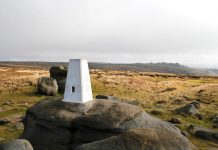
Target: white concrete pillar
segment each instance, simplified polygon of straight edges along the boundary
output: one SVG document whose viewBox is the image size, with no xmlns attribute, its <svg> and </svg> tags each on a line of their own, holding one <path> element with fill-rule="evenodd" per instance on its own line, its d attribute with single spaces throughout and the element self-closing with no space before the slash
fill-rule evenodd
<svg viewBox="0 0 218 150">
<path fill-rule="evenodd" d="M 80 103 L 84 103 L 93 100 L 91 84 L 89 72 L 88 64 L 87 60 L 83 59 L 70 59 L 69 65 L 68 66 L 68 70 L 65 88 L 64 98 L 63 101 L 67 102 Z"/>
</svg>

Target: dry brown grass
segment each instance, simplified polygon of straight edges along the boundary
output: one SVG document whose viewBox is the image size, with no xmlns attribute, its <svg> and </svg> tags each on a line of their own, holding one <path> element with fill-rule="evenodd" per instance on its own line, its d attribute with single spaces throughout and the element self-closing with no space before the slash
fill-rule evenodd
<svg viewBox="0 0 218 150">
<path fill-rule="evenodd" d="M 217 110 L 218 104 L 218 78 L 212 77 L 200 77 L 180 76 L 172 74 L 150 73 L 140 73 L 125 71 L 94 70 L 93 70 L 91 70 L 91 77 L 94 96 L 101 94 L 113 96 L 122 100 L 136 104 L 143 108 L 150 113 L 153 109 L 164 113 L 156 116 L 164 120 L 168 120 L 173 117 L 180 118 L 184 124 L 177 126 L 183 130 L 187 130 L 187 127 L 191 124 L 196 124 L 204 126 L 208 128 L 212 128 L 212 123 L 211 116 L 218 112 Z M 47 97 L 36 94 L 36 88 L 35 84 L 39 76 L 49 76 L 48 70 L 40 68 L 14 67 L 0 67 L 0 119 L 8 119 L 13 122 L 8 125 L 0 126 L 0 138 L 10 139 L 17 137 L 21 134 L 22 130 L 17 130 L 15 126 L 17 119 L 25 113 L 26 109 L 30 107 L 40 100 L 47 98 Z M 173 110 L 195 100 L 199 100 L 203 102 L 200 111 L 204 117 L 202 121 L 194 117 L 186 117 L 173 114 Z M 217 144 L 212 143 L 191 137 L 191 141 L 196 145 L 202 149 L 214 148 L 218 146 Z"/>
<path fill-rule="evenodd" d="M 10 66 L 12 67 L 0 67 L 0 92 L 5 93 L 3 92 L 9 93 L 7 92 L 12 92 L 18 90 L 23 87 L 31 85 L 36 84 L 36 79 L 41 76 L 48 76 L 49 74 L 47 70 L 38 69 L 36 68 L 20 67 L 16 67 Z"/>
<path fill-rule="evenodd" d="M 180 118 L 184 124 L 177 126 L 182 130 L 186 130 L 190 124 L 195 124 L 203 126 L 207 128 L 212 128 L 213 125 L 211 117 L 218 113 L 218 78 L 214 77 L 196 77 L 180 76 L 164 74 L 154 73 L 140 73 L 117 71 L 112 71 L 92 70 L 92 83 L 94 95 L 103 94 L 113 96 L 118 98 L 124 101 L 130 102 L 138 105 L 144 108 L 149 113 L 154 110 L 162 113 L 156 116 L 164 120 L 168 120 L 173 117 Z M 174 114 L 173 111 L 178 108 L 194 101 L 198 101 L 202 102 L 200 111 L 203 116 L 203 120 L 199 120 L 195 117 L 186 117 Z M 217 144 L 191 137 L 191 141 L 198 147 L 203 150 L 206 150 L 210 148 L 218 148 Z"/>
<path fill-rule="evenodd" d="M 35 89 L 36 82 L 39 76 L 48 76 L 48 71 L 43 69 L 32 68 L 24 67 L 17 67 L 10 66 L 12 67 L 0 67 L 0 119 L 6 119 L 12 122 L 8 124 L 3 126 L 0 126 L 0 141 L 6 139 L 16 138 L 19 137 L 22 132 L 22 130 L 18 129 L 16 129 L 16 125 L 17 123 L 25 113 L 26 109 L 30 107 L 36 103 L 38 101 L 44 98 L 44 96 L 36 95 L 36 87 Z"/>
</svg>

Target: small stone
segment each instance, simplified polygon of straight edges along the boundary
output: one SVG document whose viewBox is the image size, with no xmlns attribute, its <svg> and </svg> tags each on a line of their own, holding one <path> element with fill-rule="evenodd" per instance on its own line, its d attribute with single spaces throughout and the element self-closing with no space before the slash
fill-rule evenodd
<svg viewBox="0 0 218 150">
<path fill-rule="evenodd" d="M 182 123 L 181 120 L 180 120 L 177 118 L 171 118 L 168 122 L 172 123 L 173 124 L 181 124 Z"/>
<path fill-rule="evenodd" d="M 180 105 L 185 104 L 184 100 L 180 99 L 175 99 L 173 103 L 173 104 Z"/>
<path fill-rule="evenodd" d="M 164 100 L 160 100 L 155 103 L 160 104 L 166 104 L 168 102 Z"/>
<path fill-rule="evenodd" d="M 200 120 L 204 119 L 202 118 L 204 117 L 200 114 L 195 114 L 195 118 L 196 117 Z"/>
<path fill-rule="evenodd" d="M 215 125 L 214 123 L 213 128 L 218 128 L 218 123 L 216 124 Z"/>
<path fill-rule="evenodd" d="M 81 116 L 82 115 L 87 115 L 89 113 L 85 112 L 82 112 Z"/>
<path fill-rule="evenodd" d="M 0 125 L 4 125 L 10 123 L 10 121 L 8 120 L 0 120 Z"/>
<path fill-rule="evenodd" d="M 213 119 L 213 123 L 218 123 L 218 115 L 216 115 Z"/>
<path fill-rule="evenodd" d="M 17 130 L 22 130 L 24 127 L 23 123 L 21 122 L 17 122 L 15 126 Z"/>
<path fill-rule="evenodd" d="M 157 110 L 153 110 L 152 109 L 151 114 L 156 115 L 162 115 L 162 112 Z"/>
<path fill-rule="evenodd" d="M 56 79 L 51 78 L 47 77 L 40 77 L 38 80 L 38 82 L 37 89 L 39 93 L 44 94 L 48 96 L 52 96 L 56 95 L 58 91 L 58 87 Z"/>
</svg>

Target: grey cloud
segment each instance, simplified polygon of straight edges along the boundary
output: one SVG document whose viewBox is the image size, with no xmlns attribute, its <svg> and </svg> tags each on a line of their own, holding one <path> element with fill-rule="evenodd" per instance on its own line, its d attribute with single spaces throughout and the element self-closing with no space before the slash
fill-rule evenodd
<svg viewBox="0 0 218 150">
<path fill-rule="evenodd" d="M 91 61 L 124 62 L 159 62 L 163 61 L 172 62 L 179 62 L 188 65 L 203 67 L 218 67 L 218 61 L 216 57 L 218 53 L 218 11 L 216 7 L 218 4 L 217 0 L 185 0 L 181 1 L 169 0 L 154 0 L 150 1 L 140 0 L 91 0 L 82 0 L 78 1 L 66 0 L 5 0 L 0 0 L 0 60 L 35 60 L 58 61 L 66 61 L 70 58 L 87 58 Z"/>
</svg>

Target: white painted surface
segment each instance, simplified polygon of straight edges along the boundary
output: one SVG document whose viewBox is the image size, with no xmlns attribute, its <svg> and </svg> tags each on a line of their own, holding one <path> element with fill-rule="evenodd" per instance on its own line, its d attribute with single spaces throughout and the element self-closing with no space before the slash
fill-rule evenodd
<svg viewBox="0 0 218 150">
<path fill-rule="evenodd" d="M 91 84 L 89 72 L 88 64 L 87 60 L 83 59 L 70 59 L 69 65 L 68 66 L 68 70 L 65 88 L 64 98 L 63 101 L 68 102 L 78 103 L 82 103 L 87 102 L 93 100 Z M 75 91 L 73 93 L 72 88 L 73 86 L 75 89 Z"/>
</svg>

